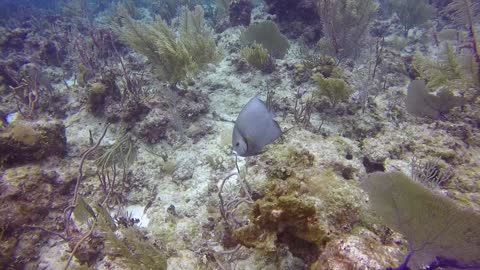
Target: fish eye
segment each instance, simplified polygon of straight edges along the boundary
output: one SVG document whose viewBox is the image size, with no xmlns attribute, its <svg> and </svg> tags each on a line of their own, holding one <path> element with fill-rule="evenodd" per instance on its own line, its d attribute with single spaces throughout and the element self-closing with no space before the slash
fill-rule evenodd
<svg viewBox="0 0 480 270">
<path fill-rule="evenodd" d="M 238 141 L 235 145 L 235 146 L 239 146 L 240 144 Z"/>
</svg>

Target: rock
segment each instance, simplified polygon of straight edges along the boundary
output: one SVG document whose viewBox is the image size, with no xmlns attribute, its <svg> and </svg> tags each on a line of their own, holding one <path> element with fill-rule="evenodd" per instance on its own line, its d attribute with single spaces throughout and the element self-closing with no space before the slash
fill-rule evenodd
<svg viewBox="0 0 480 270">
<path fill-rule="evenodd" d="M 0 165 L 10 166 L 16 164 L 20 164 L 37 161 L 53 156 L 63 156 L 66 152 L 66 145 L 65 126 L 59 122 L 51 121 L 44 121 L 30 122 L 21 120 L 17 120 L 8 126 L 4 131 L 0 133 Z"/>
<path fill-rule="evenodd" d="M 90 112 L 95 116 L 99 117 L 104 115 L 107 107 L 119 102 L 121 98 L 120 92 L 118 88 L 115 83 L 115 78 L 111 76 L 107 76 L 106 78 L 101 81 L 97 82 L 89 82 L 87 93 L 87 106 Z"/>
<path fill-rule="evenodd" d="M 195 121 L 202 114 L 208 112 L 209 100 L 207 95 L 202 93 L 199 91 L 181 91 L 178 93 L 179 97 L 178 103 L 176 105 L 176 111 L 180 114 L 181 118 L 190 122 Z"/>
<path fill-rule="evenodd" d="M 57 173 L 54 171 L 47 171 L 35 165 L 28 165 L 5 170 L 0 177 L 0 200 L 3 204 L 0 208 L 0 228 L 2 228 L 2 241 L 0 241 L 0 248 L 2 251 L 0 258 L 0 269 L 37 269 L 38 250 L 43 245 L 46 238 L 53 236 L 36 229 L 30 229 L 28 226 L 36 225 L 47 229 L 53 231 L 61 230 L 63 218 L 62 215 L 67 202 L 60 192 L 65 188 L 57 186 Z"/>
<path fill-rule="evenodd" d="M 139 122 L 143 120 L 150 111 L 151 109 L 147 106 L 141 102 L 139 102 L 133 99 L 129 99 L 121 107 L 120 117 L 122 121 L 127 127 L 131 127 L 135 125 Z"/>
<path fill-rule="evenodd" d="M 53 200 L 52 192 L 54 180 L 57 176 L 55 172 L 49 173 L 44 171 L 38 166 L 23 166 L 6 170 L 0 179 L 0 199 L 2 202 L 2 208 L 0 208 L 0 215 L 2 218 L 0 221 L 0 228 L 6 228 L 12 226 L 16 227 L 27 224 L 33 224 L 47 215 Z"/>
<path fill-rule="evenodd" d="M 177 160 L 177 162 L 176 169 L 172 176 L 172 177 L 174 181 L 179 183 L 188 180 L 192 178 L 195 170 L 197 166 L 196 165 L 196 158 L 183 158 L 185 159 Z"/>
<path fill-rule="evenodd" d="M 66 49 L 56 43 L 56 42 L 49 40 L 42 42 L 42 46 L 40 54 L 40 56 L 44 62 L 48 65 L 59 66 L 64 62 L 67 54 Z"/>
<path fill-rule="evenodd" d="M 152 99 L 147 103 L 148 108 L 139 111 L 143 114 L 149 110 L 147 115 L 132 122 L 132 125 L 135 124 L 134 131 L 140 138 L 150 143 L 157 143 L 163 139 L 167 139 L 171 143 L 175 138 L 184 136 L 185 128 L 189 126 L 188 124 L 197 120 L 201 114 L 208 112 L 208 96 L 198 91 L 193 91 L 181 90 L 174 92 L 167 91 L 164 95 Z M 135 123 L 141 121 L 138 125 Z M 138 113 L 131 115 L 138 115 Z"/>
<path fill-rule="evenodd" d="M 364 166 L 367 173 L 370 173 L 378 171 L 385 171 L 385 169 L 384 160 L 373 160 L 368 157 L 369 156 L 364 156 L 363 161 L 362 161 Z"/>
<path fill-rule="evenodd" d="M 240 25 L 247 26 L 250 24 L 250 20 L 251 14 L 253 7 L 253 5 L 250 0 L 235 0 L 230 3 L 229 12 L 229 16 L 230 24 L 233 26 L 238 26 Z"/>
<path fill-rule="evenodd" d="M 171 120 L 167 112 L 158 108 L 152 109 L 145 119 L 135 129 L 135 131 L 141 139 L 149 143 L 157 143 L 161 140 L 166 138 L 167 132 L 170 127 Z"/>
<path fill-rule="evenodd" d="M 186 133 L 187 137 L 191 138 L 194 144 L 200 141 L 200 139 L 207 135 L 207 134 L 211 134 L 214 133 L 212 124 L 206 121 L 201 121 L 201 120 L 191 124 L 186 131 Z"/>
<path fill-rule="evenodd" d="M 385 269 L 388 267 L 396 266 L 400 264 L 397 258 L 400 251 L 398 246 L 386 246 L 382 244 L 372 232 L 362 229 L 359 236 L 353 235 L 345 236 L 342 238 L 331 241 L 326 246 L 318 260 L 314 263 L 310 269 L 315 270 L 337 270 L 370 269 Z"/>
</svg>

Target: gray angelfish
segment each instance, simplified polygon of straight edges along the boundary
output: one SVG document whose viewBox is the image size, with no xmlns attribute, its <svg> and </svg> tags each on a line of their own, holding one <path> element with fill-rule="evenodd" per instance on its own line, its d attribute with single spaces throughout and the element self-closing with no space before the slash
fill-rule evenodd
<svg viewBox="0 0 480 270">
<path fill-rule="evenodd" d="M 255 96 L 243 107 L 235 122 L 232 137 L 232 142 L 233 150 L 240 156 L 251 156 L 260 154 L 264 146 L 270 144 L 282 135 L 282 131 L 278 124 L 274 119 L 273 113 L 269 111 L 264 102 Z"/>
</svg>

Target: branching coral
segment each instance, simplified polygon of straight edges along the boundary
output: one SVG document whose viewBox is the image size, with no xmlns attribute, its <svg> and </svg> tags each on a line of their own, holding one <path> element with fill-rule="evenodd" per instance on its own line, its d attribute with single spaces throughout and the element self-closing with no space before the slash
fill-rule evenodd
<svg viewBox="0 0 480 270">
<path fill-rule="evenodd" d="M 47 91 L 43 91 L 41 88 L 42 84 L 42 76 L 44 76 L 38 66 L 33 64 L 27 64 L 22 66 L 21 70 L 18 74 L 21 76 L 19 80 L 15 82 L 15 86 L 10 86 L 10 93 L 6 97 L 6 99 L 16 103 L 18 109 L 22 115 L 26 118 L 34 118 L 38 105 L 42 93 L 45 96 Z M 48 85 L 50 89 L 52 85 Z"/>
<path fill-rule="evenodd" d="M 72 204 L 65 209 L 65 229 L 72 251 L 70 256 L 64 269 L 68 269 L 70 263 L 74 256 L 81 261 L 89 258 L 88 254 L 97 251 L 98 247 L 104 245 L 106 254 L 118 259 L 123 264 L 130 268 L 134 265 L 143 269 L 165 269 L 166 265 L 166 260 L 163 253 L 143 238 L 135 228 L 118 228 L 106 209 L 106 203 L 110 195 L 112 190 L 107 190 L 106 198 L 93 209 L 79 195 L 79 189 L 83 175 L 83 167 L 86 157 L 97 150 L 107 131 L 109 125 L 107 125 L 98 142 L 84 153 L 79 168 L 79 173 L 76 184 Z M 107 170 L 113 169 L 113 181 L 115 181 L 115 164 L 118 162 L 122 163 L 125 175 L 126 167 L 133 157 L 133 146 L 129 138 L 126 134 L 114 144 L 112 148 L 99 158 L 98 162 L 99 166 L 99 173 L 108 175 Z M 74 214 L 79 226 L 88 226 L 88 232 L 81 234 L 77 231 L 71 229 L 71 214 Z M 110 182 L 108 187 L 113 189 L 115 182 Z"/>
<path fill-rule="evenodd" d="M 134 20 L 123 10 L 120 15 L 123 17 L 123 27 L 117 27 L 116 31 L 120 35 L 120 39 L 131 46 L 135 50 L 140 53 L 145 55 L 155 66 L 159 71 L 160 75 L 171 84 L 175 85 L 184 79 L 189 75 L 194 74 L 206 66 L 206 64 L 220 60 L 220 55 L 219 50 L 215 44 L 211 31 L 205 27 L 203 20 L 203 9 L 198 5 L 193 12 L 184 8 L 180 17 L 181 25 L 180 34 L 178 38 L 171 28 L 160 17 L 156 17 L 153 23 L 148 24 Z"/>
<path fill-rule="evenodd" d="M 121 265 L 131 269 L 135 268 L 140 269 L 166 269 L 167 266 L 165 254 L 157 247 L 150 243 L 141 232 L 141 231 L 134 227 L 130 227 L 116 226 L 113 220 L 106 209 L 102 207 L 97 207 L 97 218 L 98 229 L 100 233 L 105 239 L 105 251 L 107 255 L 121 263 Z"/>
<path fill-rule="evenodd" d="M 477 66 L 473 58 L 469 55 L 459 55 L 455 54 L 453 47 L 447 43 L 443 53 L 436 61 L 425 57 L 421 54 L 417 52 L 413 58 L 412 64 L 416 71 L 420 74 L 420 78 L 427 81 L 427 86 L 432 89 L 445 88 L 451 90 L 459 90 L 464 92 L 479 85 L 479 83 L 476 79 L 476 72 Z"/>
<path fill-rule="evenodd" d="M 244 59 L 252 66 L 260 70 L 264 70 L 266 69 L 269 62 L 271 63 L 268 52 L 261 44 L 254 43 L 252 46 L 243 48 L 241 51 L 241 55 L 243 59 Z"/>
<path fill-rule="evenodd" d="M 204 9 L 200 6 L 198 4 L 192 12 L 185 7 L 182 8 L 180 16 L 180 27 L 179 31 L 180 35 L 180 41 L 185 47 L 192 59 L 196 70 L 201 70 L 208 64 L 214 62 L 218 62 L 221 58 L 220 48 L 216 46 L 212 30 L 205 26 L 204 17 Z"/>
<path fill-rule="evenodd" d="M 173 32 L 161 18 L 156 17 L 154 23 L 147 24 L 133 20 L 128 14 L 123 13 L 124 22 L 124 26 L 118 30 L 120 35 L 120 39 L 132 47 L 136 51 L 146 56 L 160 71 L 162 77 L 171 83 L 174 84 L 185 78 L 188 72 L 193 69 L 193 62 L 184 45 L 177 41 Z"/>
<path fill-rule="evenodd" d="M 343 79 L 337 78 L 325 78 L 320 74 L 312 74 L 312 79 L 317 83 L 318 87 L 317 91 L 315 93 L 316 96 L 326 96 L 329 100 L 333 108 L 340 102 L 344 101 L 349 98 L 352 92 L 351 88 L 347 84 Z"/>
<path fill-rule="evenodd" d="M 112 145 L 96 160 L 97 166 L 97 174 L 101 183 L 102 190 L 106 194 L 106 198 L 116 198 L 114 197 L 120 195 L 114 193 L 119 185 L 124 185 L 127 179 L 129 165 L 131 164 L 135 156 L 134 142 L 127 133 L 125 135 L 121 137 Z"/>
<path fill-rule="evenodd" d="M 315 0 L 317 12 L 322 20 L 323 31 L 325 32 L 325 38 L 321 44 L 327 52 L 340 59 L 343 58 L 353 56 L 359 51 L 361 45 L 361 41 L 366 31 L 367 27 L 378 7 L 374 1 L 370 0 L 361 0 L 357 1 L 351 0 Z"/>
<path fill-rule="evenodd" d="M 84 0 L 74 0 L 72 1 L 60 1 L 62 6 L 62 10 L 65 16 L 71 17 L 79 19 L 88 19 L 89 21 L 93 21 L 93 16 L 101 10 L 101 9 L 106 7 L 109 1 L 103 0 L 92 1 Z"/>
</svg>

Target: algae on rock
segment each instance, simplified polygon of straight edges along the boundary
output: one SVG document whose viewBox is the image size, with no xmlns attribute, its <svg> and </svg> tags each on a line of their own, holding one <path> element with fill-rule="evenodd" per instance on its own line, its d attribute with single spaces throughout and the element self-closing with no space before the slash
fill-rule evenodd
<svg viewBox="0 0 480 270">
<path fill-rule="evenodd" d="M 263 158 L 265 162 L 269 163 L 269 168 L 266 172 L 270 179 L 267 184 L 267 189 L 263 198 L 256 200 L 250 214 L 251 223 L 233 230 L 233 238 L 238 242 L 247 247 L 254 247 L 268 252 L 277 251 L 281 245 L 287 246 L 294 256 L 301 258 L 307 265 L 312 263 L 317 257 L 321 249 L 329 239 L 328 231 L 324 223 L 319 221 L 315 200 L 307 196 L 301 191 L 302 187 L 301 181 L 295 173 L 295 169 L 307 169 L 312 167 L 314 158 L 307 150 L 299 150 L 293 147 L 284 147 L 269 154 L 268 151 Z"/>
<path fill-rule="evenodd" d="M 65 127 L 60 122 L 30 122 L 18 120 L 7 126 L 0 134 L 0 165 L 7 165 L 20 164 L 32 161 L 37 161 L 52 156 L 62 156 L 66 151 L 66 146 Z"/>
<path fill-rule="evenodd" d="M 288 246 L 291 252 L 295 255 L 301 256 L 307 263 L 317 256 L 320 248 L 328 241 L 328 234 L 325 228 L 323 228 L 316 218 L 316 211 L 314 203 L 303 198 L 292 195 L 277 196 L 274 194 L 269 194 L 265 197 L 256 201 L 252 211 L 252 223 L 234 230 L 233 237 L 244 246 L 259 248 L 266 251 L 275 251 L 278 244 L 282 242 Z"/>
</svg>

